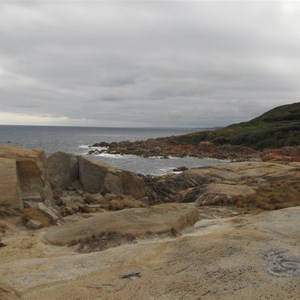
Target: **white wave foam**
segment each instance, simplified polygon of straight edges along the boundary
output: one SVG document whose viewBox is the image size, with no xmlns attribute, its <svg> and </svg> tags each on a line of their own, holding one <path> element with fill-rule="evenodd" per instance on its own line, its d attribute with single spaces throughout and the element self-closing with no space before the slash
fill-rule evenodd
<svg viewBox="0 0 300 300">
<path fill-rule="evenodd" d="M 89 145 L 86 145 L 82 144 L 84 145 L 79 145 L 79 148 L 83 149 L 87 149 L 90 148 Z"/>
<path fill-rule="evenodd" d="M 107 147 L 88 147 L 91 149 L 101 151 L 106 150 L 109 148 Z"/>
<path fill-rule="evenodd" d="M 97 157 L 101 157 L 116 158 L 125 158 L 125 155 L 117 154 L 103 153 L 99 153 L 101 154 L 93 154 Z"/>
<path fill-rule="evenodd" d="M 171 156 L 163 157 L 165 156 L 150 156 L 145 158 L 150 159 L 167 159 L 171 158 Z"/>
<path fill-rule="evenodd" d="M 82 144 L 84 145 L 79 145 L 79 148 L 84 149 L 89 149 L 103 151 L 101 150 L 106 150 L 109 148 L 107 147 L 95 147 L 88 145 Z"/>
<path fill-rule="evenodd" d="M 173 168 L 171 167 L 167 167 L 169 168 L 162 168 L 158 169 L 159 172 L 163 174 L 166 174 L 172 172 Z"/>
</svg>

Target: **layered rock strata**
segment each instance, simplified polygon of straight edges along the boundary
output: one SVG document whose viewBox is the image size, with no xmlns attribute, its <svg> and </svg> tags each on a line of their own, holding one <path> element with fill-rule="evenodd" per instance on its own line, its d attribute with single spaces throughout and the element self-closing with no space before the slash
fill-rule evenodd
<svg viewBox="0 0 300 300">
<path fill-rule="evenodd" d="M 145 178 L 150 203 L 179 202 L 196 202 L 200 205 L 224 204 L 251 206 L 257 206 L 264 209 L 268 209 L 281 208 L 291 206 L 300 205 L 300 172 L 299 163 L 252 162 L 237 162 L 208 167 L 196 168 L 175 175 L 171 174 L 160 177 L 153 177 L 149 176 Z"/>
</svg>

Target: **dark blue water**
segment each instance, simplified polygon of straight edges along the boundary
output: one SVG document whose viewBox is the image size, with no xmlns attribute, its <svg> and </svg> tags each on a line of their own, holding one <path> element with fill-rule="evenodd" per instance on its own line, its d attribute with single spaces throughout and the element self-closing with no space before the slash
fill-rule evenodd
<svg viewBox="0 0 300 300">
<path fill-rule="evenodd" d="M 132 141 L 160 137 L 184 134 L 201 130 L 202 129 L 168 128 L 109 128 L 87 127 L 73 127 L 39 126 L 18 126 L 0 125 L 0 143 L 8 144 L 32 148 L 43 148 L 47 155 L 59 151 L 76 154 L 86 154 L 89 149 L 89 145 L 99 142 L 109 142 L 127 140 Z M 94 158 L 100 159 L 109 164 L 116 167 L 129 170 L 140 173 L 160 175 L 169 172 L 175 167 L 184 166 L 188 167 L 203 166 L 215 164 L 222 162 L 218 160 L 201 159 L 188 157 L 184 158 L 178 158 L 170 157 L 169 159 L 151 158 L 143 158 L 130 155 L 115 155 L 103 154 Z"/>
</svg>

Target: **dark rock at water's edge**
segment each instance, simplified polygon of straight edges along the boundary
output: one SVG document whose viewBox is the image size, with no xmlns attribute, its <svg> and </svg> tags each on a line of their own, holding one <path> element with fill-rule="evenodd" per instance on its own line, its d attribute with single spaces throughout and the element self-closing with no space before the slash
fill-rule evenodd
<svg viewBox="0 0 300 300">
<path fill-rule="evenodd" d="M 106 150 L 100 150 L 94 149 L 88 152 L 92 155 L 106 152 L 112 154 L 135 155 L 145 157 L 143 158 L 156 157 L 169 158 L 169 156 L 180 157 L 186 157 L 213 158 L 220 159 L 243 160 L 248 160 L 258 156 L 257 152 L 251 148 L 242 146 L 224 145 L 219 145 L 209 142 L 200 142 L 199 144 L 195 145 L 191 143 L 179 141 L 177 137 L 173 136 L 164 138 L 150 139 L 143 141 L 136 141 L 132 142 L 128 141 L 116 142 L 110 143 Z M 99 147 L 100 143 L 96 143 L 91 147 Z"/>
<path fill-rule="evenodd" d="M 182 172 L 188 170 L 188 168 L 184 166 L 179 167 L 175 168 L 171 171 L 176 172 Z"/>
</svg>

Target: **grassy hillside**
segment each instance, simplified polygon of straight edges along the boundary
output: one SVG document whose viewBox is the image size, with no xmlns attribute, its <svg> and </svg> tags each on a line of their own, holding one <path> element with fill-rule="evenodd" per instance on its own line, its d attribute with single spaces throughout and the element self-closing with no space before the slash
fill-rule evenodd
<svg viewBox="0 0 300 300">
<path fill-rule="evenodd" d="M 285 105 L 277 107 L 250 121 L 231 125 L 227 127 L 213 131 L 198 132 L 182 136 L 176 137 L 179 141 L 193 144 L 197 144 L 201 141 L 210 141 L 219 144 L 224 144 L 241 145 L 253 147 L 254 149 L 261 150 L 267 148 L 278 148 L 286 146 L 300 145 L 300 103 L 292 103 L 294 104 Z"/>
</svg>

